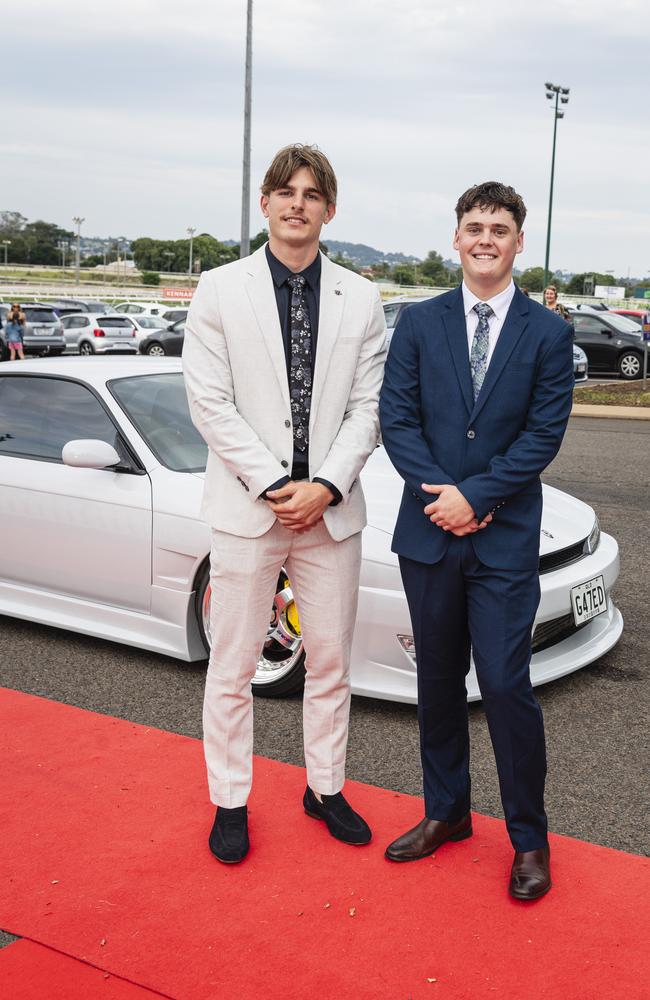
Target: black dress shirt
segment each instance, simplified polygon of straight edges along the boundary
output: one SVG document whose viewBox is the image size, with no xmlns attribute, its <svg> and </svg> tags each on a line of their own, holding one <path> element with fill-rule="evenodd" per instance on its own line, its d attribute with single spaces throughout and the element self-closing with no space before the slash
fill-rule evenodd
<svg viewBox="0 0 650 1000">
<path fill-rule="evenodd" d="M 273 282 L 284 348 L 288 382 L 291 356 L 291 290 L 287 279 L 295 273 L 299 273 L 305 280 L 305 296 L 310 320 L 311 338 L 312 384 L 316 357 L 318 333 L 320 298 L 321 259 L 319 252 L 311 264 L 301 272 L 293 272 L 274 256 L 267 243 L 265 251 Z M 291 477 L 287 476 L 269 486 L 262 496 L 269 490 L 278 489 L 291 479 L 296 481 L 309 479 L 309 464 L 308 449 L 301 453 L 294 445 Z M 342 498 L 339 490 L 333 484 L 316 477 L 313 481 L 322 483 L 330 489 L 334 497 L 331 505 L 336 505 Z"/>
</svg>

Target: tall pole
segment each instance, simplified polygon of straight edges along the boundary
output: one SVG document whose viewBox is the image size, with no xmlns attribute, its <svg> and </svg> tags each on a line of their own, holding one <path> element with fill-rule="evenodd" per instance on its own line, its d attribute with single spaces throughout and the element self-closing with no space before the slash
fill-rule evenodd
<svg viewBox="0 0 650 1000">
<path fill-rule="evenodd" d="M 79 284 L 80 278 L 80 234 L 81 224 L 86 220 L 82 217 L 73 217 L 73 221 L 77 227 L 76 248 L 75 271 L 75 280 L 76 284 Z"/>
<path fill-rule="evenodd" d="M 250 252 L 250 170 L 251 148 L 251 114 L 252 92 L 252 14 L 253 4 L 252 0 L 247 0 L 247 26 L 245 72 L 244 134 L 242 190 L 240 253 L 241 258 L 248 256 Z"/>
<path fill-rule="evenodd" d="M 569 89 L 547 82 L 545 86 L 547 99 L 552 100 L 554 95 L 554 121 L 552 155 L 550 183 L 545 260 L 544 269 L 543 288 L 545 288 L 549 279 L 549 268 L 552 212 L 553 200 L 555 159 L 556 151 L 557 125 L 558 120 L 564 117 L 564 111 L 559 109 L 559 103 L 568 104 Z"/>
<path fill-rule="evenodd" d="M 188 279 L 190 288 L 192 284 L 193 262 L 193 236 L 196 231 L 196 227 L 188 227 L 186 230 L 189 236 L 190 240 L 189 252 L 189 256 Z"/>
<path fill-rule="evenodd" d="M 11 243 L 10 239 L 2 241 L 3 245 L 4 253 L 4 265 L 7 266 L 8 262 L 8 247 Z"/>
</svg>

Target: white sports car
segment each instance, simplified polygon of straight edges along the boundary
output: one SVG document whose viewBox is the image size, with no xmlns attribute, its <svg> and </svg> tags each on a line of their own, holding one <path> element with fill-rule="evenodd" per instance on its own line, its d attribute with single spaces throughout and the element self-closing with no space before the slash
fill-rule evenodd
<svg viewBox="0 0 650 1000">
<path fill-rule="evenodd" d="M 0 367 L 0 516 L 3 529 L 0 551 L 0 613 L 135 646 L 188 661 L 205 659 L 209 645 L 209 529 L 199 516 L 207 448 L 189 420 L 180 360 L 139 357 L 69 358 L 29 360 Z M 542 595 L 533 637 L 532 680 L 537 685 L 572 672 L 600 657 L 616 643 L 623 629 L 622 617 L 609 595 L 620 571 L 617 541 L 600 531 L 592 508 L 557 490 L 545 486 L 540 565 Z M 353 650 L 352 685 L 356 694 L 414 703 L 416 699 L 415 652 L 396 556 L 389 550 L 402 484 L 381 448 L 376 449 L 363 474 L 369 524 L 364 532 L 359 611 Z M 305 672 L 298 614 L 288 578 L 280 573 L 266 641 L 253 685 L 257 694 L 283 695 L 299 688 Z M 467 681 L 470 700 L 480 697 L 473 670 Z"/>
</svg>

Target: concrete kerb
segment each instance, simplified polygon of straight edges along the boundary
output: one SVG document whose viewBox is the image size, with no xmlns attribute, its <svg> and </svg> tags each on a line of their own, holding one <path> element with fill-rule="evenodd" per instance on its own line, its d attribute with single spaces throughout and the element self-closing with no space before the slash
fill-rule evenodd
<svg viewBox="0 0 650 1000">
<path fill-rule="evenodd" d="M 571 413 L 571 417 L 583 417 L 640 420 L 650 420 L 650 407 L 638 407 L 620 406 L 600 404 L 574 404 Z"/>
</svg>

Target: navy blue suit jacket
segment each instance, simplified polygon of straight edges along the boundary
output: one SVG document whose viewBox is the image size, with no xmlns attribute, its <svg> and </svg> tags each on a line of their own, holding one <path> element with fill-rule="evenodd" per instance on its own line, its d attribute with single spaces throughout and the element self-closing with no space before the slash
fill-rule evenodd
<svg viewBox="0 0 650 1000">
<path fill-rule="evenodd" d="M 479 397 L 474 403 L 461 287 L 408 308 L 398 323 L 391 342 L 380 400 L 382 443 L 405 484 L 393 540 L 393 551 L 415 560 L 432 564 L 444 557 L 451 535 L 430 522 L 422 508 L 435 497 L 422 491 L 421 484 L 455 484 L 472 507 L 479 521 L 493 511 L 493 522 L 471 537 L 477 557 L 486 565 L 500 569 L 529 570 L 538 566 L 542 499 L 540 475 L 559 450 L 571 410 L 573 384 L 572 329 L 561 317 L 516 291 L 493 353 Z"/>
</svg>

